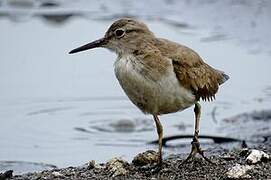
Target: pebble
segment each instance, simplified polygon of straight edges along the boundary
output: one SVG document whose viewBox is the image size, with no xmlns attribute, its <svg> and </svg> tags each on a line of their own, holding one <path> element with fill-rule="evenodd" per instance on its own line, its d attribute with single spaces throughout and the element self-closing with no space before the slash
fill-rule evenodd
<svg viewBox="0 0 271 180">
<path fill-rule="evenodd" d="M 64 177 L 64 175 L 62 173 L 55 171 L 51 173 L 53 174 L 52 175 L 55 177 Z"/>
<path fill-rule="evenodd" d="M 13 174 L 13 170 L 9 170 L 7 171 L 3 172 L 5 173 L 0 173 L 0 180 L 4 180 L 12 178 Z"/>
<path fill-rule="evenodd" d="M 152 150 L 149 150 L 142 153 L 138 153 L 140 154 L 136 155 L 132 161 L 133 164 L 137 166 L 143 166 L 149 164 L 153 164 L 158 162 L 158 153 Z"/>
<path fill-rule="evenodd" d="M 95 162 L 96 161 L 92 160 L 88 163 L 88 169 L 92 169 L 95 168 Z"/>
<path fill-rule="evenodd" d="M 226 174 L 228 178 L 236 179 L 241 178 L 249 178 L 249 175 L 246 174 L 248 170 L 252 169 L 253 167 L 248 165 L 244 165 L 236 164 L 236 165 L 230 168 Z"/>
<path fill-rule="evenodd" d="M 261 161 L 270 159 L 270 156 L 264 152 L 259 150 L 254 149 L 252 150 L 251 150 L 250 154 L 247 156 L 246 161 L 249 164 L 255 164 Z"/>
<path fill-rule="evenodd" d="M 109 174 L 111 177 L 122 176 L 126 175 L 128 173 L 128 169 L 129 163 L 126 161 L 120 158 L 114 158 L 112 159 L 106 163 L 106 169 L 108 170 Z"/>
</svg>

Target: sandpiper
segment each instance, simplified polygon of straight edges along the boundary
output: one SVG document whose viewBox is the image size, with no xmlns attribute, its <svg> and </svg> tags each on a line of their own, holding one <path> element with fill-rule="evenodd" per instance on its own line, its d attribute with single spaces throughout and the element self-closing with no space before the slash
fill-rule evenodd
<svg viewBox="0 0 271 180">
<path fill-rule="evenodd" d="M 145 24 L 137 20 L 128 18 L 124 18 L 116 21 L 112 24 L 102 38 L 84 45 L 69 52 L 70 54 L 94 48 L 101 47 L 114 51 L 118 56 L 114 64 L 115 74 L 121 86 L 128 97 L 143 113 L 151 114 L 155 122 L 158 135 L 159 148 L 158 152 L 159 158 L 158 163 L 162 164 L 162 148 L 163 128 L 159 119 L 159 115 L 181 111 L 193 105 L 194 105 L 195 121 L 195 127 L 191 151 L 184 162 L 192 158 L 198 153 L 206 160 L 210 162 L 210 160 L 204 156 L 203 151 L 200 147 L 199 138 L 199 124 L 201 111 L 201 107 L 199 103 L 200 99 L 211 101 L 214 99 L 220 85 L 230 78 L 222 71 L 217 70 L 206 64 L 196 52 L 186 46 L 173 42 L 166 39 L 158 38 L 153 34 Z"/>
</svg>

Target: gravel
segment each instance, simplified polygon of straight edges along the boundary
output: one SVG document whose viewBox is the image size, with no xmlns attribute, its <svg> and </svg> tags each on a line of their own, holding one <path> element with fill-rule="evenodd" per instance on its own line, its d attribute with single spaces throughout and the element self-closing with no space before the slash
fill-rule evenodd
<svg viewBox="0 0 271 180">
<path fill-rule="evenodd" d="M 93 161 L 91 161 L 84 166 L 78 167 L 69 167 L 61 169 L 56 169 L 39 172 L 13 176 L 12 179 L 20 180 L 51 179 L 112 179 L 110 178 L 117 179 L 187 179 L 191 180 L 196 179 L 236 179 L 240 178 L 249 179 L 271 179 L 271 163 L 270 159 L 264 159 L 252 165 L 248 164 L 246 160 L 247 156 L 256 149 L 264 152 L 270 156 L 271 152 L 271 142 L 269 139 L 267 142 L 247 149 L 234 149 L 230 151 L 226 149 L 214 151 L 210 157 L 210 160 L 215 164 L 211 164 L 199 157 L 188 163 L 182 164 L 185 155 L 172 155 L 164 159 L 162 167 L 158 167 L 156 163 L 150 160 L 150 163 L 142 165 L 138 164 L 130 163 L 120 158 L 114 158 L 107 162 L 108 163 L 97 164 Z M 141 153 L 141 154 L 152 155 L 154 154 L 147 152 L 149 153 Z M 239 172 L 242 176 L 238 176 L 235 172 Z"/>
</svg>

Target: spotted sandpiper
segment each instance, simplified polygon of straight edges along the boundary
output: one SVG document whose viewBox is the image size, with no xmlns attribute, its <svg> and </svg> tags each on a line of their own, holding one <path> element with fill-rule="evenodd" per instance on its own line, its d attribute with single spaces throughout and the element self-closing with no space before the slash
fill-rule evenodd
<svg viewBox="0 0 271 180">
<path fill-rule="evenodd" d="M 185 161 L 191 159 L 198 153 L 209 162 L 210 160 L 204 156 L 203 151 L 200 147 L 199 138 L 199 124 L 201 111 L 201 107 L 199 103 L 200 99 L 211 101 L 214 99 L 220 85 L 230 78 L 222 71 L 217 70 L 206 64 L 196 52 L 186 46 L 173 42 L 166 39 L 158 38 L 154 35 L 144 23 L 134 19 L 124 18 L 116 21 L 112 24 L 102 38 L 84 45 L 69 52 L 71 54 L 90 49 L 100 47 L 106 48 L 115 52 L 118 56 L 114 64 L 115 74 L 121 86 L 128 97 L 143 113 L 151 114 L 155 122 L 158 135 L 159 148 L 158 152 L 159 158 L 158 163 L 162 164 L 162 148 L 163 128 L 159 119 L 159 115 L 181 111 L 193 105 L 194 105 L 195 121 L 195 127 L 191 151 Z"/>
</svg>

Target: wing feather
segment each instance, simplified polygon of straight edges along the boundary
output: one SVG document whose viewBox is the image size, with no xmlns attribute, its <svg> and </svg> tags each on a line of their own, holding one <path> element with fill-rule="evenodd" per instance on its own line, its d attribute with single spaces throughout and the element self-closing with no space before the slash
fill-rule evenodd
<svg viewBox="0 0 271 180">
<path fill-rule="evenodd" d="M 210 101 L 214 99 L 217 92 L 220 84 L 224 83 L 229 77 L 221 71 L 217 70 L 206 64 L 196 52 L 189 48 L 178 44 L 164 39 L 158 39 L 158 46 L 163 55 L 173 60 L 172 61 L 173 65 L 176 76 L 180 82 L 181 85 L 188 89 L 192 90 L 196 96 L 198 100 L 201 98 L 206 101 L 206 100 Z"/>
</svg>

